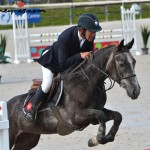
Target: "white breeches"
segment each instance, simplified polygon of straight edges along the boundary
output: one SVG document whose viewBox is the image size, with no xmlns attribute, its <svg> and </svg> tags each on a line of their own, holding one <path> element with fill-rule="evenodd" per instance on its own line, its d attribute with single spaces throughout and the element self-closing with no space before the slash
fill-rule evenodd
<svg viewBox="0 0 150 150">
<path fill-rule="evenodd" d="M 48 69 L 42 66 L 43 78 L 42 85 L 41 86 L 42 90 L 44 93 L 48 93 L 52 84 L 53 77 L 54 75 L 51 70 Z"/>
<path fill-rule="evenodd" d="M 41 86 L 42 90 L 44 93 L 48 93 L 52 84 L 52 80 L 53 80 L 54 73 L 52 73 L 52 71 L 42 66 L 43 80 Z M 49 51 L 47 50 L 41 55 L 43 55 L 47 52 Z"/>
</svg>

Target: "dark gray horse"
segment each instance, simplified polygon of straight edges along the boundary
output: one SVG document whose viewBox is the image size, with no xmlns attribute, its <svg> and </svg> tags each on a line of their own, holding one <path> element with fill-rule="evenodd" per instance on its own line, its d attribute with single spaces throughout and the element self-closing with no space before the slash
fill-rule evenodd
<svg viewBox="0 0 150 150">
<path fill-rule="evenodd" d="M 122 115 L 118 112 L 106 109 L 104 106 L 106 102 L 106 93 L 104 87 L 104 81 L 108 76 L 115 81 L 126 90 L 129 97 L 133 99 L 137 99 L 140 93 L 140 87 L 136 77 L 134 68 L 136 62 L 132 55 L 129 51 L 134 43 L 134 39 L 124 46 L 124 40 L 122 40 L 119 46 L 110 46 L 106 48 L 98 50 L 94 53 L 93 59 L 90 58 L 77 69 L 74 73 L 70 73 L 63 76 L 64 86 L 64 90 L 60 101 L 57 107 L 63 119 L 66 123 L 67 132 L 62 135 L 66 135 L 78 129 L 86 128 L 90 124 L 99 124 L 99 128 L 97 136 L 93 138 L 89 139 L 88 146 L 95 146 L 99 144 L 103 144 L 113 141 L 118 130 L 120 124 L 122 120 Z M 41 134 L 52 134 L 61 133 L 61 125 L 59 125 L 59 122 L 51 108 L 47 109 L 44 111 L 39 112 L 36 120 L 35 124 L 31 124 L 26 122 L 23 111 L 22 110 L 25 98 L 27 97 L 27 93 L 13 98 L 8 102 L 8 107 L 10 126 L 10 149 L 19 150 L 29 150 L 37 145 Z M 113 125 L 107 135 L 105 135 L 105 123 L 110 120 L 114 121 Z"/>
</svg>

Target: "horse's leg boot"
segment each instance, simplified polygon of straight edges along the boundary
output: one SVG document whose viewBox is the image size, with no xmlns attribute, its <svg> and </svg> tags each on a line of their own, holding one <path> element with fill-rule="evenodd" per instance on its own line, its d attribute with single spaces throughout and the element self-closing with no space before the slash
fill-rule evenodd
<svg viewBox="0 0 150 150">
<path fill-rule="evenodd" d="M 37 90 L 34 96 L 33 95 L 32 104 L 31 110 L 27 112 L 26 117 L 29 121 L 34 122 L 36 118 L 37 114 L 37 110 L 40 105 L 44 100 L 45 102 L 48 96 L 48 93 L 44 93 L 42 90 L 41 85 Z"/>
</svg>

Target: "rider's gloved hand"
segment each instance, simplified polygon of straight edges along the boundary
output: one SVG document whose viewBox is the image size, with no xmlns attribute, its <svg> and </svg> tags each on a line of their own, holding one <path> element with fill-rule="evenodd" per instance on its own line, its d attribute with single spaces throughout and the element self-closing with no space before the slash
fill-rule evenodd
<svg viewBox="0 0 150 150">
<path fill-rule="evenodd" d="M 91 53 L 92 52 L 82 52 L 80 53 L 81 57 L 81 58 L 86 59 L 89 57 L 90 57 Z"/>
</svg>

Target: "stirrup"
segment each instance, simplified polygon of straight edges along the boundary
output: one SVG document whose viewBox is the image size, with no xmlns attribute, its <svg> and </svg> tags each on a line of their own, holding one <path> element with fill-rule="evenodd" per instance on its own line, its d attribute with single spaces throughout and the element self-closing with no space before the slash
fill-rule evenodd
<svg viewBox="0 0 150 150">
<path fill-rule="evenodd" d="M 37 107 L 33 107 L 31 111 L 30 112 L 26 112 L 25 117 L 28 121 L 32 122 L 36 122 L 35 121 L 37 117 Z M 32 110 L 34 113 L 35 114 L 32 114 Z"/>
</svg>

